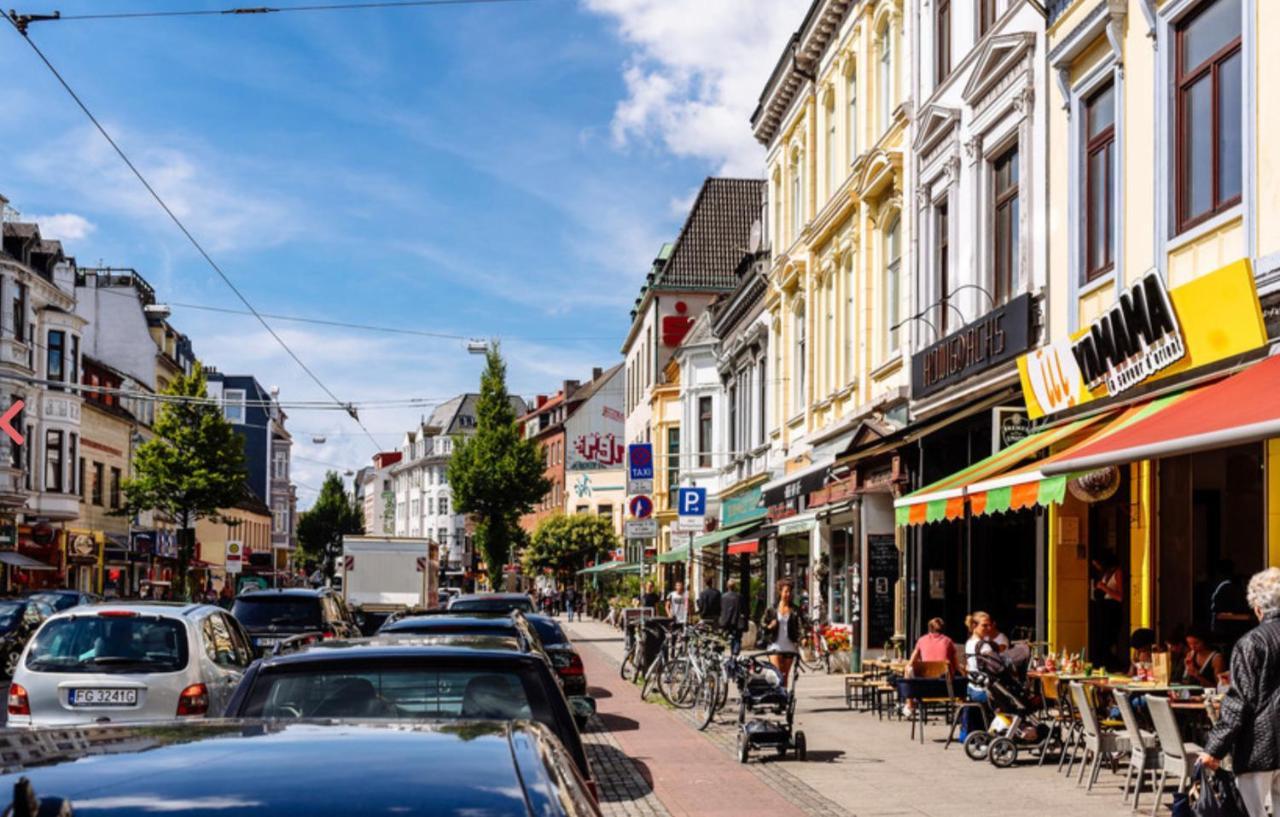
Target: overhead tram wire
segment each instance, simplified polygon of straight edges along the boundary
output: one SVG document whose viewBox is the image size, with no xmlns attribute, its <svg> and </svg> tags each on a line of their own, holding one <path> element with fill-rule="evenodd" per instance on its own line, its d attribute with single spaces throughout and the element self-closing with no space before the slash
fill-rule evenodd
<svg viewBox="0 0 1280 817">
<path fill-rule="evenodd" d="M 51 15 L 21 15 L 11 12 L 12 21 L 25 35 L 26 27 L 31 22 L 112 20 L 124 20 L 152 18 L 258 16 L 286 13 L 311 12 L 325 12 L 480 5 L 489 5 L 531 2 L 531 0 L 374 0 L 370 2 L 322 3 L 279 6 L 237 7 L 222 9 L 179 9 L 124 12 L 111 12 L 64 15 L 57 12 Z"/>
<path fill-rule="evenodd" d="M 18 15 L 14 14 L 8 18 L 15 28 L 116 153 L 202 257 L 291 358 L 334 403 L 344 408 L 352 419 L 363 429 L 376 450 L 381 450 L 378 441 L 369 431 L 353 407 L 339 399 L 332 391 L 298 356 L 253 306 L 247 298 L 214 260 L 154 188 L 96 117 L 62 75 L 29 36 L 24 26 L 20 25 L 17 19 Z"/>
</svg>

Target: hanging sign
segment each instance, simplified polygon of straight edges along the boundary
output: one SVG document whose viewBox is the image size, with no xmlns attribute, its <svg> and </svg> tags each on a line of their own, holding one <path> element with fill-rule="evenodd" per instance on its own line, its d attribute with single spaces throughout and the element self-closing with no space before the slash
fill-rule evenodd
<svg viewBox="0 0 1280 817">
<path fill-rule="evenodd" d="M 1031 347 L 1032 327 L 1032 295 L 1023 294 L 992 310 L 980 318 L 912 356 L 912 397 L 919 399 L 1018 356 Z"/>
</svg>

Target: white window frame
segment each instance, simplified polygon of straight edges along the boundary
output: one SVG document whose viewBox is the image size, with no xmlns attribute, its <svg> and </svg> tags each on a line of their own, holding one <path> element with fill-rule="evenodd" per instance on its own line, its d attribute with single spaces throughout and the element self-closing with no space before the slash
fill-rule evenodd
<svg viewBox="0 0 1280 817">
<path fill-rule="evenodd" d="M 245 389 L 223 389 L 222 396 L 223 416 L 229 423 L 243 425 L 247 423 L 247 393 Z M 239 420 L 232 418 L 238 412 Z"/>
<path fill-rule="evenodd" d="M 893 326 L 901 321 L 902 251 L 902 213 L 894 213 L 881 234 L 882 250 L 882 285 L 884 316 L 884 331 L 883 335 L 884 355 L 886 361 L 901 350 L 902 328 Z M 891 256 L 891 250 L 896 242 L 896 256 Z"/>
<path fill-rule="evenodd" d="M 792 355 L 792 378 L 793 384 L 791 417 L 802 415 L 806 405 L 806 379 L 808 375 L 806 357 L 809 342 L 806 323 L 807 315 L 805 302 L 801 298 L 794 307 L 792 314 Z"/>
<path fill-rule="evenodd" d="M 846 114 L 848 131 L 846 141 L 846 148 L 848 152 L 847 163 L 850 167 L 856 160 L 858 155 L 857 74 L 856 67 L 850 69 L 846 77 Z"/>
</svg>

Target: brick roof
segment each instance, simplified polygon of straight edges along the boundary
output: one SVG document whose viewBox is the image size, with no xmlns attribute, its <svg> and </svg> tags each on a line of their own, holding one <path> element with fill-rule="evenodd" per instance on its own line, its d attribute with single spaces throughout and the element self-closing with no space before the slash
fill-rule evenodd
<svg viewBox="0 0 1280 817">
<path fill-rule="evenodd" d="M 758 179 L 712 178 L 706 179 L 672 249 L 670 258 L 662 268 L 651 288 L 656 289 L 728 291 L 737 288 L 739 262 L 747 250 L 751 226 L 761 215 L 765 181 Z"/>
</svg>

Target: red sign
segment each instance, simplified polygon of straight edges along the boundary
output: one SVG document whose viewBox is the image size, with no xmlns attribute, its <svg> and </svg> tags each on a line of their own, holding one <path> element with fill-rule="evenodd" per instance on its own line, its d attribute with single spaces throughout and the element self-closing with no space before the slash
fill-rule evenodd
<svg viewBox="0 0 1280 817">
<path fill-rule="evenodd" d="M 354 568 L 355 560 L 353 555 L 348 555 L 344 557 L 344 571 L 352 571 Z"/>
<path fill-rule="evenodd" d="M 416 571 L 420 573 L 426 572 L 428 559 L 425 557 L 417 557 L 416 562 Z"/>
</svg>

